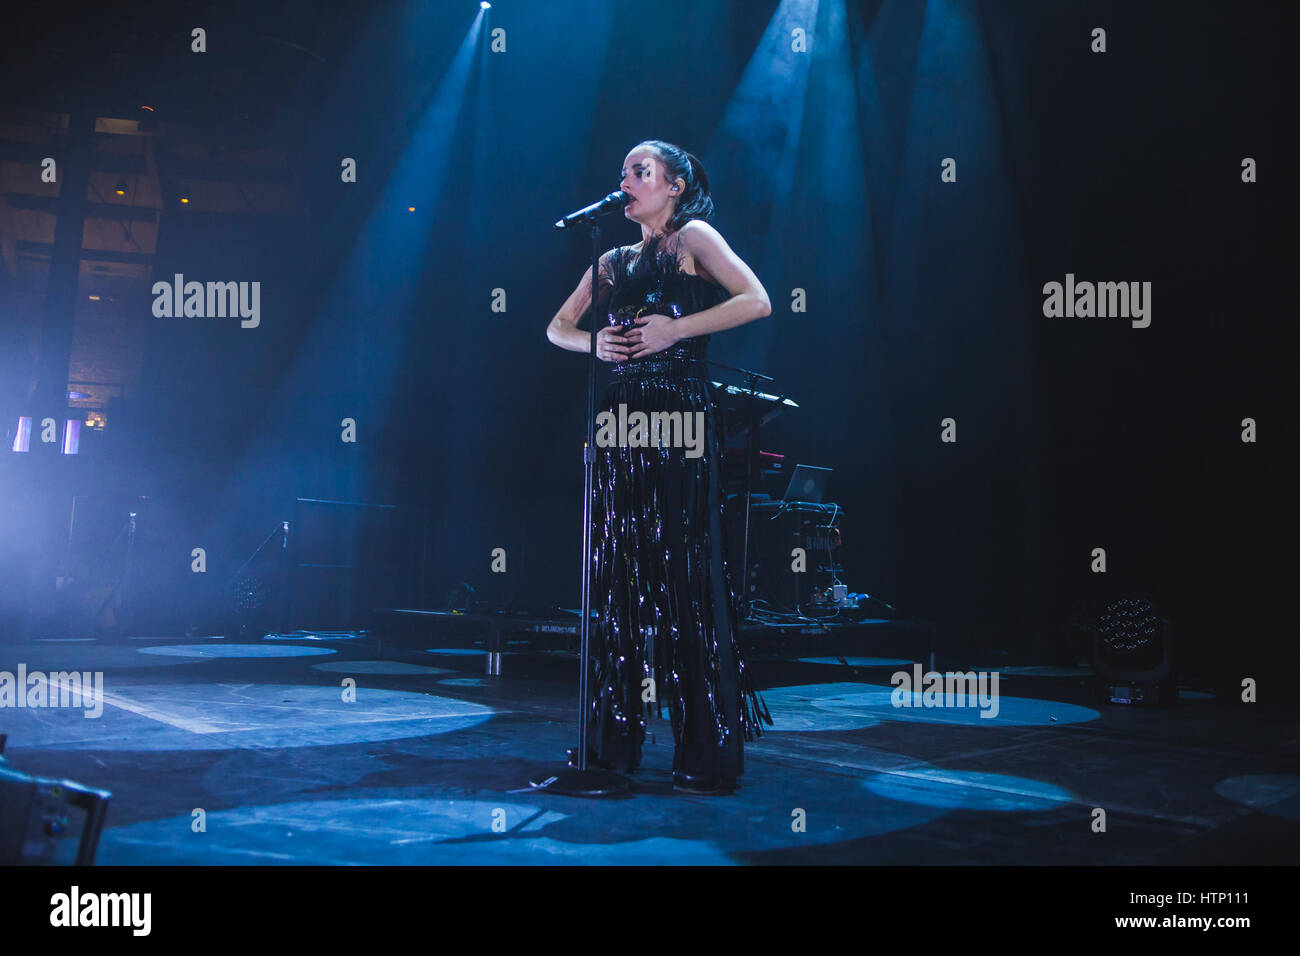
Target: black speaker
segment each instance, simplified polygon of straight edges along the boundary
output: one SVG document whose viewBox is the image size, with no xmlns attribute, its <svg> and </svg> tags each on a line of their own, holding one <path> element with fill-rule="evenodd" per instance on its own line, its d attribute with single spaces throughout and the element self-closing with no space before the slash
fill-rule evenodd
<svg viewBox="0 0 1300 956">
<path fill-rule="evenodd" d="M 75 865 L 89 865 L 93 863 L 111 794 L 106 791 L 85 787 L 70 781 L 29 776 L 12 769 L 0 755 L 0 865 L 36 865 L 53 863 L 57 840 L 70 830 L 73 808 L 84 815 Z M 3 735 L 0 735 L 0 751 L 3 751 Z"/>
</svg>

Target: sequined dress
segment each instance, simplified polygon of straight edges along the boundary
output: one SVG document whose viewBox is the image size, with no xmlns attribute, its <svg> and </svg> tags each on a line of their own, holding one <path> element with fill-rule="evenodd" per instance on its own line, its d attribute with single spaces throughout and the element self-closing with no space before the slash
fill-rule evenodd
<svg viewBox="0 0 1300 956">
<path fill-rule="evenodd" d="M 593 608 L 599 613 L 599 625 L 593 628 L 590 681 L 592 689 L 589 736 L 596 760 L 628 772 L 638 767 L 649 718 L 662 718 L 666 707 L 675 743 L 674 771 L 738 778 L 743 772 L 743 742 L 761 735 L 760 721 L 773 722 L 754 686 L 738 646 L 737 607 L 726 565 L 720 462 L 720 436 L 705 363 L 707 335 L 684 339 L 656 355 L 606 365 L 611 378 L 598 409 L 612 414 L 605 422 L 633 421 L 633 413 L 681 413 L 682 423 L 702 424 L 702 434 L 663 430 L 657 447 L 630 447 L 646 435 L 629 427 L 621 444 L 612 429 L 598 435 L 593 510 L 595 535 Z M 683 270 L 675 254 L 661 247 L 656 237 L 639 253 L 625 247 L 614 251 L 601 266 L 598 311 L 611 324 L 625 324 L 637 315 L 665 314 L 675 318 L 710 308 L 730 297 L 724 288 Z"/>
</svg>

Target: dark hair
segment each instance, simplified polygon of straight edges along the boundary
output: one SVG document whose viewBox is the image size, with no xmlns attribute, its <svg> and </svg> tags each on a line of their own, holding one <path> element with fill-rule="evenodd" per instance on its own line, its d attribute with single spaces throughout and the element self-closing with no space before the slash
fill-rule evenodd
<svg viewBox="0 0 1300 956">
<path fill-rule="evenodd" d="M 667 171 L 669 184 L 681 178 L 685 184 L 674 213 L 666 225 L 666 231 L 677 231 L 692 219 L 710 220 L 714 211 L 714 205 L 709 193 L 708 174 L 699 159 L 677 146 L 661 140 L 645 140 L 635 148 L 648 147 L 654 149 Z"/>
</svg>

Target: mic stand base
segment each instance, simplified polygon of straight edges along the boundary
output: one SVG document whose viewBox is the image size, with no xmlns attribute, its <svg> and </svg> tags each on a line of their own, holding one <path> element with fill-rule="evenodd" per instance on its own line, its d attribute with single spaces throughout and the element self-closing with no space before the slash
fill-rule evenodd
<svg viewBox="0 0 1300 956">
<path fill-rule="evenodd" d="M 626 793 L 630 788 L 630 782 L 627 777 L 617 772 L 598 769 L 581 769 L 566 768 L 550 776 L 529 781 L 532 789 L 569 796 L 588 797 L 603 797 Z"/>
</svg>

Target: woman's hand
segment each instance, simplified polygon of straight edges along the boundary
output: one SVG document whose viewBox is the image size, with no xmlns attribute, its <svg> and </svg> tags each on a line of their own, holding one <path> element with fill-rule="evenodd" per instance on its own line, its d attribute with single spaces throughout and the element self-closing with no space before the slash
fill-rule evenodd
<svg viewBox="0 0 1300 956">
<path fill-rule="evenodd" d="M 628 331 L 627 338 L 634 344 L 629 354 L 631 358 L 639 358 L 661 352 L 679 341 L 681 337 L 676 325 L 676 320 L 662 313 L 639 317 L 635 321 L 637 327 Z"/>
<path fill-rule="evenodd" d="M 597 331 L 597 357 L 603 361 L 612 362 L 620 362 L 627 361 L 633 343 L 620 326 L 606 326 Z"/>
</svg>

